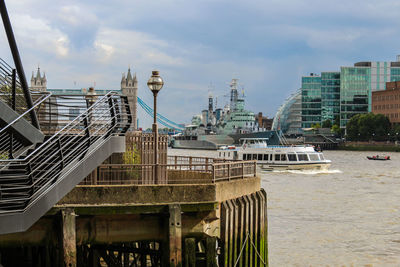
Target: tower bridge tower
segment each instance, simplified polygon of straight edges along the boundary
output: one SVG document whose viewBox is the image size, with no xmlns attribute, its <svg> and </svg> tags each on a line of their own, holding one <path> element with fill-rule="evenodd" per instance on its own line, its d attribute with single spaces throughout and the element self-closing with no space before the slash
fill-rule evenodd
<svg viewBox="0 0 400 267">
<path fill-rule="evenodd" d="M 32 72 L 31 83 L 30 89 L 33 91 L 38 91 L 43 92 L 47 91 L 47 81 L 45 73 L 44 73 L 42 78 L 40 71 L 40 69 L 38 66 L 37 72 L 35 77 L 34 75 L 34 71 Z"/>
<path fill-rule="evenodd" d="M 136 76 L 136 72 L 133 77 L 130 69 L 129 67 L 127 75 L 125 77 L 125 73 L 122 74 L 121 87 L 122 94 L 126 95 L 128 98 L 130 108 L 132 116 L 132 127 L 135 131 L 137 128 L 137 97 L 138 85 Z"/>
</svg>

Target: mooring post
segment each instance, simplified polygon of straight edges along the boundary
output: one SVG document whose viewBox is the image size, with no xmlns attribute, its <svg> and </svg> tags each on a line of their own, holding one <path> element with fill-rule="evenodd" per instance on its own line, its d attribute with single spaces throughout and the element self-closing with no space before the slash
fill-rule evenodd
<svg viewBox="0 0 400 267">
<path fill-rule="evenodd" d="M 195 267 L 196 263 L 196 243 L 195 238 L 186 238 L 185 240 L 184 253 L 185 263 L 185 267 Z"/>
<path fill-rule="evenodd" d="M 65 209 L 61 210 L 62 220 L 62 240 L 63 256 L 64 266 L 69 267 L 76 267 L 76 260 L 77 256 L 76 245 L 76 223 L 75 218 L 76 216 L 74 210 L 70 208 Z"/>
<path fill-rule="evenodd" d="M 207 237 L 206 240 L 206 267 L 216 267 L 218 266 L 217 259 L 217 241 L 216 237 Z"/>
<path fill-rule="evenodd" d="M 169 260 L 170 266 L 182 266 L 182 239 L 181 216 L 181 209 L 180 205 L 176 204 L 173 204 L 169 206 Z"/>
</svg>

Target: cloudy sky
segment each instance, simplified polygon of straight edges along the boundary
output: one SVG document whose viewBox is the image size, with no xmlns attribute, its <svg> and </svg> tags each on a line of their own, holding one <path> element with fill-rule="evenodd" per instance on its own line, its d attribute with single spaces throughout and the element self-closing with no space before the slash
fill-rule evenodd
<svg viewBox="0 0 400 267">
<path fill-rule="evenodd" d="M 232 78 L 238 78 L 246 96 L 246 107 L 254 112 L 262 112 L 271 118 L 285 99 L 300 86 L 300 77 L 311 72 L 332 71 L 359 61 L 395 61 L 396 54 L 400 54 L 399 26 L 400 1 L 396 0 L 246 0 L 198 0 L 194 1 L 168 0 L 147 1 L 143 0 L 67 0 L 6 0 L 10 18 L 13 26 L 25 71 L 29 80 L 33 71 L 40 65 L 41 70 L 46 72 L 49 88 L 84 88 L 95 85 L 99 89 L 120 89 L 121 74 L 130 67 L 137 75 L 139 82 L 139 96 L 147 103 L 152 104 L 152 96 L 146 85 L 152 69 L 158 69 L 166 84 L 159 95 L 159 112 L 175 122 L 189 123 L 192 116 L 207 107 L 207 97 L 211 87 L 212 94 L 217 97 L 219 108 L 227 102 L 228 84 Z M 4 32 L 0 36 L 1 57 L 12 64 L 11 55 Z M 140 109 L 139 115 L 141 127 L 150 127 L 151 121 Z"/>
</svg>

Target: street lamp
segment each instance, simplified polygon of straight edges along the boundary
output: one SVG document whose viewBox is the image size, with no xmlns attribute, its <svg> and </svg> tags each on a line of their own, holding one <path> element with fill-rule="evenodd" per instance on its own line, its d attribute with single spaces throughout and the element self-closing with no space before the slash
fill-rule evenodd
<svg viewBox="0 0 400 267">
<path fill-rule="evenodd" d="M 153 179 L 156 185 L 157 184 L 158 184 L 158 136 L 157 115 L 156 101 L 158 92 L 161 90 L 164 84 L 163 79 L 159 76 L 159 72 L 155 70 L 153 72 L 152 70 L 152 75 L 148 81 L 147 84 L 150 90 L 152 91 L 154 99 L 154 113 L 153 117 L 154 121 L 153 122 L 152 129 L 154 137 L 154 175 Z"/>
</svg>

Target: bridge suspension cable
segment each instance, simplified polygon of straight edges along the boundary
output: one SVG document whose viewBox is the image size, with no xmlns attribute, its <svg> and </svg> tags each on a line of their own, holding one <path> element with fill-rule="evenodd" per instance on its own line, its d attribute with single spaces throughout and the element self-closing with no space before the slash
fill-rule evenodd
<svg viewBox="0 0 400 267">
<path fill-rule="evenodd" d="M 157 122 L 169 128 L 173 129 L 177 131 L 183 131 L 183 127 L 180 125 L 170 120 L 164 116 L 158 113 L 157 114 Z M 138 97 L 137 96 L 138 103 L 147 114 L 152 117 L 154 112 L 152 108 L 146 104 L 143 100 Z"/>
</svg>

